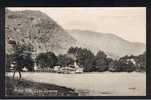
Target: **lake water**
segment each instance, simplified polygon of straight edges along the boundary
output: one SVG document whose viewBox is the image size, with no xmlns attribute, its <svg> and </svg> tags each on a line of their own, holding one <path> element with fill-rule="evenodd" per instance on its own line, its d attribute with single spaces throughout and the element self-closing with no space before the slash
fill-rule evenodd
<svg viewBox="0 0 151 100">
<path fill-rule="evenodd" d="M 130 73 L 124 72 L 115 73 L 107 72 L 99 72 L 101 73 L 95 72 L 91 73 L 75 74 L 61 74 L 55 73 L 37 72 L 23 72 L 22 75 L 23 79 L 30 80 L 36 82 L 46 83 L 55 84 L 61 86 L 63 86 L 74 89 L 75 90 L 82 96 L 145 96 L 146 94 L 146 73 L 142 73 L 134 72 Z M 7 73 L 7 77 L 8 76 L 12 77 L 12 73 Z"/>
</svg>

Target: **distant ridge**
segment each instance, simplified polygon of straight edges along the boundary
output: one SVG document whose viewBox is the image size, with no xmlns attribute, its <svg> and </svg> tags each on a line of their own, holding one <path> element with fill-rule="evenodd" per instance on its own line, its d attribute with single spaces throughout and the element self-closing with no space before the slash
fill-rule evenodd
<svg viewBox="0 0 151 100">
<path fill-rule="evenodd" d="M 84 30 L 68 30 L 68 33 L 78 41 L 77 45 L 80 45 L 81 47 L 85 47 L 90 49 L 91 50 L 95 53 L 99 50 L 105 51 L 108 55 L 110 57 L 117 59 L 120 57 L 127 55 L 132 55 L 130 54 L 137 55 L 142 54 L 145 50 L 145 44 L 141 43 L 136 43 L 127 41 L 122 38 L 110 33 L 109 34 L 107 33 L 102 33 L 90 31 Z"/>
</svg>

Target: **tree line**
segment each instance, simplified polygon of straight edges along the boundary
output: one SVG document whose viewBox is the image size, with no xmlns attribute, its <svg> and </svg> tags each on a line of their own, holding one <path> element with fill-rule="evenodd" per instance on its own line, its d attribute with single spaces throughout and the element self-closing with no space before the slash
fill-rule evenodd
<svg viewBox="0 0 151 100">
<path fill-rule="evenodd" d="M 51 52 L 39 53 L 34 60 L 32 57 L 32 55 L 33 49 L 31 45 L 20 44 L 16 44 L 12 47 L 14 47 L 14 53 L 12 54 L 6 54 L 6 71 L 9 71 L 10 65 L 12 61 L 15 61 L 19 67 L 26 67 L 29 71 L 33 71 L 34 66 L 34 62 L 35 63 L 42 68 L 43 68 L 47 67 L 52 68 L 55 66 L 59 66 L 64 67 L 74 63 L 75 60 L 79 65 L 81 67 L 84 69 L 84 72 L 101 72 L 105 71 L 116 72 L 131 72 L 133 71 L 142 72 L 146 71 L 146 52 L 145 52 L 142 54 L 137 56 L 131 55 L 129 56 L 127 55 L 117 60 L 115 60 L 109 57 L 102 51 L 101 50 L 96 53 L 98 54 L 95 55 L 89 50 L 85 48 L 75 47 L 73 47 L 69 48 L 66 54 L 55 55 L 55 53 Z"/>
</svg>

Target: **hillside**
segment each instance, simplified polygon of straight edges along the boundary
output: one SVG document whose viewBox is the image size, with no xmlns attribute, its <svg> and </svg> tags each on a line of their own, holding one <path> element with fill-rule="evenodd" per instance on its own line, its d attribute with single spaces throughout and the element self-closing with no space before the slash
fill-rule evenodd
<svg viewBox="0 0 151 100">
<path fill-rule="evenodd" d="M 7 9 L 6 10 L 5 21 L 6 45 L 6 53 L 9 54 L 13 52 L 12 48 L 13 48 L 9 43 L 8 45 L 8 40 L 14 40 L 23 43 L 27 44 L 31 44 L 34 48 L 34 52 L 38 53 L 43 52 L 51 51 L 58 55 L 59 54 L 67 53 L 65 52 L 72 46 L 76 46 L 90 49 L 92 51 L 95 53 L 100 50 L 103 50 L 110 57 L 117 59 L 120 57 L 133 54 L 134 55 L 142 54 L 145 50 L 145 44 L 141 43 L 136 43 L 130 42 L 119 37 L 113 34 L 108 34 L 89 31 L 75 30 L 67 30 L 63 29 L 60 25 L 44 13 L 37 11 L 26 10 L 24 11 L 11 11 Z"/>
<path fill-rule="evenodd" d="M 95 54 L 98 50 L 102 50 L 105 51 L 108 55 L 109 56 L 113 58 L 117 58 L 118 59 L 120 57 L 127 55 L 132 55 L 130 54 L 137 55 L 142 54 L 145 50 L 145 44 L 141 43 L 136 43 L 130 42 L 119 37 L 113 34 L 109 34 L 94 32 L 90 31 L 74 30 L 69 30 L 68 33 L 76 39 L 77 39 L 78 43 L 76 44 L 79 45 L 79 46 L 88 48 L 94 52 Z"/>
<path fill-rule="evenodd" d="M 6 12 L 5 19 L 6 17 L 5 24 L 6 22 L 5 28 L 6 36 L 6 40 L 10 39 L 28 44 L 32 44 L 30 45 L 34 46 L 35 52 L 40 53 L 38 52 L 43 52 L 50 51 L 54 52 L 57 54 L 61 53 L 65 53 L 70 46 L 75 44 L 76 42 L 76 40 L 69 35 L 65 30 L 52 19 L 45 14 L 39 11 L 32 11 L 28 10 L 22 11 L 11 11 L 7 9 Z M 11 45 L 6 41 L 6 53 L 11 53 L 12 49 Z"/>
</svg>

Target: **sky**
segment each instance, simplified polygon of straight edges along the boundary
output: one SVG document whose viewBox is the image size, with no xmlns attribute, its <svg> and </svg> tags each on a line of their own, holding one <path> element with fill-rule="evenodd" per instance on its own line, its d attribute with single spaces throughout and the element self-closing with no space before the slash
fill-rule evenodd
<svg viewBox="0 0 151 100">
<path fill-rule="evenodd" d="M 8 9 L 13 11 L 32 10 L 40 10 L 40 11 L 45 13 L 53 19 L 60 25 L 65 29 L 69 30 L 73 29 L 88 30 L 103 33 L 111 33 L 123 38 L 124 39 L 133 42 L 139 42 L 146 43 L 146 8 L 144 7 L 9 7 Z"/>
</svg>

